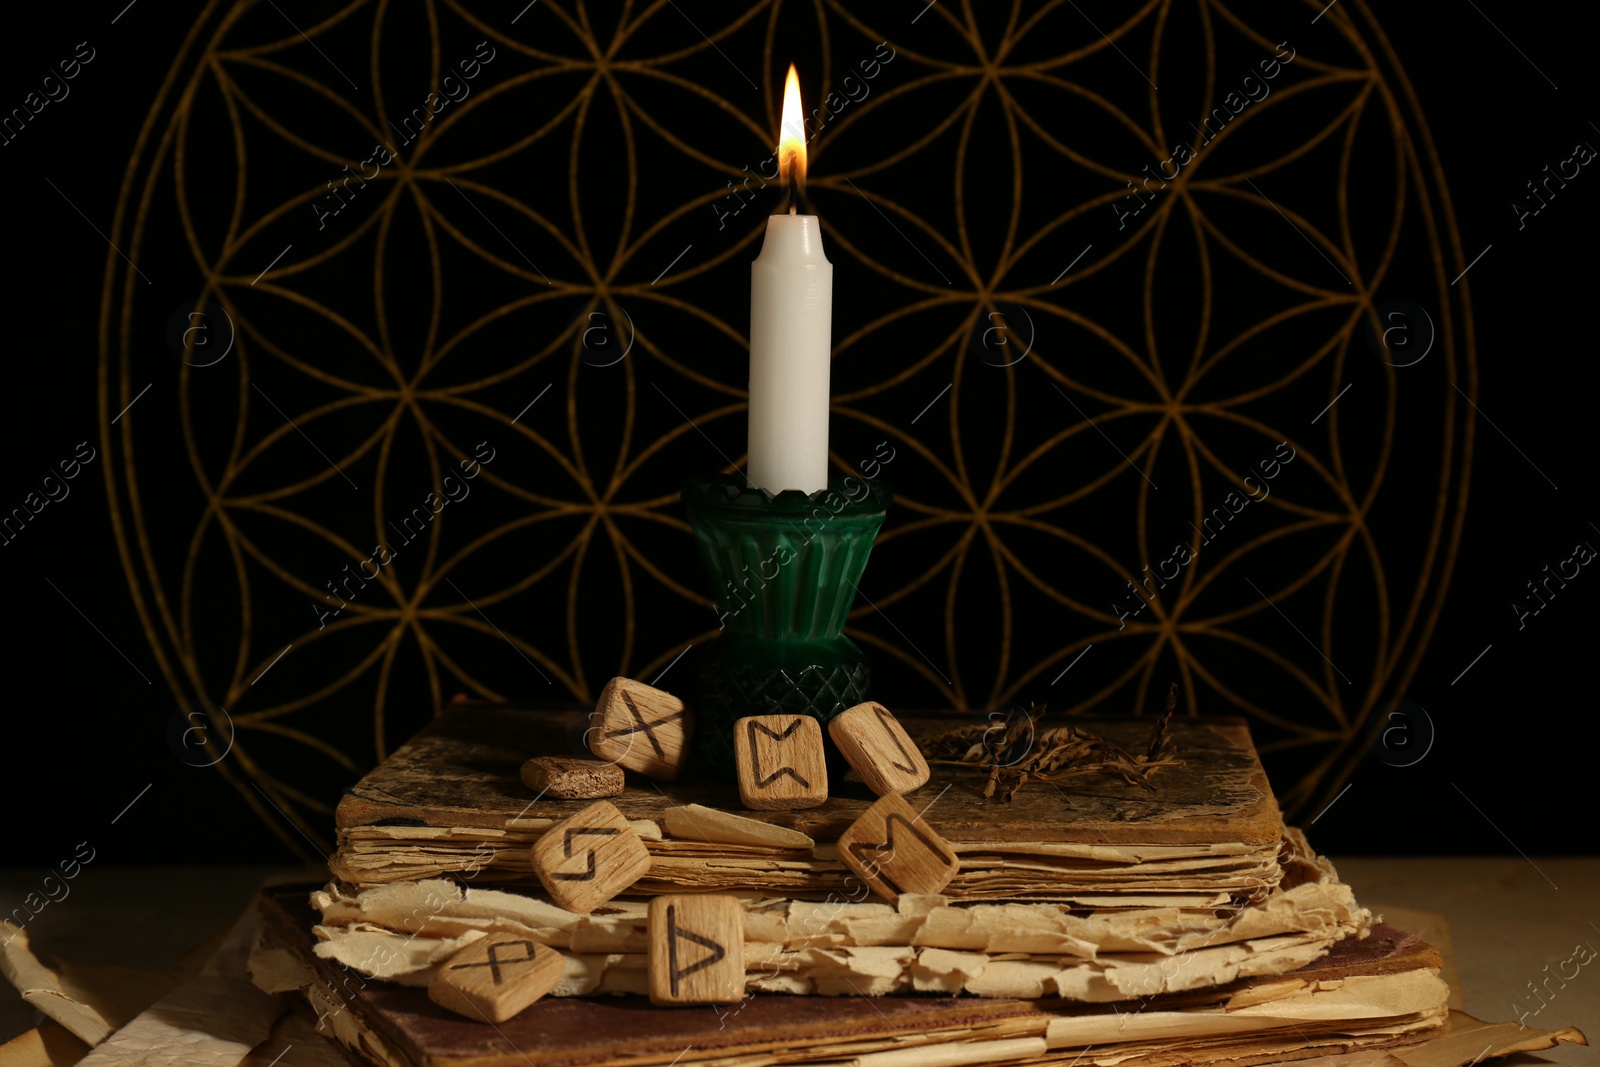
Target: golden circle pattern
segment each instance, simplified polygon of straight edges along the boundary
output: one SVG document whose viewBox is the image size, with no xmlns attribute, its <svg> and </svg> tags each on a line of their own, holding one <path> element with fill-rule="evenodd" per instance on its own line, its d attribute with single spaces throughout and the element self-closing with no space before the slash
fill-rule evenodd
<svg viewBox="0 0 1600 1067">
<path fill-rule="evenodd" d="M 1248 715 L 1271 758 L 1298 761 L 1283 798 L 1291 812 L 1332 794 L 1348 773 L 1372 708 L 1406 687 L 1436 622 L 1459 534 L 1470 455 L 1474 352 L 1453 218 L 1415 99 L 1377 23 L 1358 0 L 1328 10 L 1153 1 L 1096 25 L 1076 4 L 936 5 L 902 16 L 762 0 L 741 11 L 686 14 L 674 4 L 556 2 L 490 17 L 457 2 L 352 2 L 313 22 L 288 6 L 210 0 L 186 40 L 130 160 L 112 236 L 132 262 L 191 279 L 158 300 L 120 260 L 109 260 L 103 309 L 101 406 L 114 532 L 148 638 L 175 698 L 225 707 L 237 731 L 220 770 L 290 845 L 323 840 L 329 782 L 359 774 L 453 692 L 587 701 L 612 673 L 650 678 L 716 632 L 675 497 L 683 477 L 742 465 L 745 266 L 777 201 L 749 177 L 768 153 L 790 33 L 821 49 L 820 85 L 842 103 L 814 139 L 809 191 L 837 263 L 834 462 L 848 471 L 890 440 L 897 501 L 848 633 L 874 651 L 888 685 L 962 709 L 1042 696 L 1073 711 L 1146 709 L 1177 679 L 1188 711 Z M 1125 584 L 1147 576 L 1280 441 L 1296 456 L 1216 555 L 1201 549 L 1136 615 Z M 1132 182 L 1268 57 L 1286 32 L 1296 51 L 1267 96 L 1239 111 L 1174 177 L 1129 199 Z M 230 359 L 149 363 L 149 324 L 193 299 L 226 313 L 237 334 Z M 1362 333 L 1393 294 L 1432 302 L 1438 345 L 1419 370 L 1364 359 Z M 1378 527 L 1389 486 L 1433 499 L 1427 529 Z M 180 399 L 110 421 L 152 376 Z M 451 498 L 446 475 L 486 449 L 469 497 Z"/>
</svg>

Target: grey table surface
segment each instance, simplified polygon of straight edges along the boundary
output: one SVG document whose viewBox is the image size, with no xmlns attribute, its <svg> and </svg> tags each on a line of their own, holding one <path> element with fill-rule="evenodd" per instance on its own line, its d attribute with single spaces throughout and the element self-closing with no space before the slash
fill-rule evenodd
<svg viewBox="0 0 1600 1067">
<path fill-rule="evenodd" d="M 1526 1010 L 1528 1025 L 1546 1029 L 1573 1024 L 1600 1043 L 1600 959 L 1586 964 L 1571 980 L 1545 982 L 1583 944 L 1600 952 L 1600 858 L 1334 858 L 1337 868 L 1362 903 L 1377 910 L 1391 906 L 1442 913 L 1447 920 L 1466 1011 L 1486 1020 L 1513 1020 Z M 267 876 L 285 873 L 281 867 L 162 867 L 115 869 L 89 865 L 70 884 L 70 895 L 45 907 L 29 926 L 30 937 L 41 954 L 150 970 L 170 970 L 186 955 L 232 924 Z M 37 1017 L 9 986 L 0 980 L 0 1042 L 35 1026 Z M 0 870 L 0 904 L 6 912 L 37 890 L 44 871 Z M 1544 1060 L 1564 1064 L 1600 1063 L 1597 1049 L 1567 1046 L 1539 1054 Z M 1535 998 L 1529 984 L 1546 991 L 1544 1002 Z"/>
</svg>

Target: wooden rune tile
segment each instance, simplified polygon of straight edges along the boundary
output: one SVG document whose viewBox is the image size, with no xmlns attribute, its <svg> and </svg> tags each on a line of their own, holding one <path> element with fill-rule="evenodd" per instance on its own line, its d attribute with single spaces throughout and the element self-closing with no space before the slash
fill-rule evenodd
<svg viewBox="0 0 1600 1067">
<path fill-rule="evenodd" d="M 744 999 L 745 987 L 743 907 L 734 896 L 695 894 L 658 896 L 651 901 L 648 912 L 648 976 L 650 1000 L 656 1005 L 693 1005 L 734 1003 Z"/>
<path fill-rule="evenodd" d="M 960 869 L 959 860 L 947 842 L 940 837 L 902 796 L 892 793 L 881 797 L 849 827 L 837 842 L 839 859 L 874 891 L 891 903 L 897 903 L 900 893 L 933 894 L 941 892 Z"/>
<path fill-rule="evenodd" d="M 505 1022 L 552 990 L 563 977 L 563 960 L 560 954 L 550 947 L 508 934 L 492 934 L 472 942 L 441 965 L 429 985 L 429 998 L 436 1004 L 474 1020 L 496 1023 Z"/>
<path fill-rule="evenodd" d="M 610 680 L 602 690 L 585 736 L 586 745 L 597 758 L 663 781 L 674 781 L 690 753 L 689 742 L 693 726 L 693 715 L 680 699 L 669 693 L 630 679 L 619 677 Z"/>
<path fill-rule="evenodd" d="M 603 761 L 553 756 L 542 756 L 527 760 L 521 767 L 520 775 L 522 782 L 539 796 L 557 799 L 590 799 L 620 795 L 626 786 L 622 767 Z"/>
<path fill-rule="evenodd" d="M 602 799 L 561 821 L 542 834 L 532 847 L 532 864 L 536 874 L 555 903 L 569 911 L 585 915 L 627 889 L 648 870 L 652 861 L 643 841 L 613 804 Z"/>
<path fill-rule="evenodd" d="M 812 716 L 784 714 L 745 717 L 737 721 L 734 728 L 735 761 L 740 795 L 743 805 L 754 810 L 784 810 L 817 807 L 828 800 L 826 759 L 820 724 Z"/>
<path fill-rule="evenodd" d="M 892 713 L 878 703 L 866 702 L 850 708 L 831 719 L 828 726 L 830 736 L 847 762 L 872 792 L 881 796 L 891 793 L 903 794 L 921 787 L 930 778 L 930 768 L 917 746 Z"/>
</svg>

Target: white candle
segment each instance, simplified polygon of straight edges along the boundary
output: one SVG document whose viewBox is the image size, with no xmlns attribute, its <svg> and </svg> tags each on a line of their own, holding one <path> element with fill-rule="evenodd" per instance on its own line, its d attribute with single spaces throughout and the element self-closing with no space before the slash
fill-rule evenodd
<svg viewBox="0 0 1600 1067">
<path fill-rule="evenodd" d="M 809 493 L 827 488 L 831 332 L 832 266 L 823 251 L 818 217 L 791 213 L 770 217 L 760 254 L 752 264 L 747 481 L 774 494 L 790 488 Z M 804 183 L 805 142 L 795 69 L 791 66 L 785 92 L 779 154 L 783 177 L 797 187 Z"/>
</svg>

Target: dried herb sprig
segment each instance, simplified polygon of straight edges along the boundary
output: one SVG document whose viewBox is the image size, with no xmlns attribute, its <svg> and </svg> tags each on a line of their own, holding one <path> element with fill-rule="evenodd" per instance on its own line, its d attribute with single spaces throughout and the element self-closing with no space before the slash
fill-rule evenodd
<svg viewBox="0 0 1600 1067">
<path fill-rule="evenodd" d="M 1014 708 L 1002 719 L 964 726 L 922 742 L 923 755 L 933 764 L 988 767 L 989 773 L 983 794 L 988 799 L 998 791 L 1002 800 L 1009 803 L 1021 787 L 1033 781 L 1057 782 L 1072 778 L 1103 773 L 1117 774 L 1132 785 L 1154 792 L 1150 777 L 1162 767 L 1181 765 L 1166 727 L 1175 708 L 1176 684 L 1169 695 L 1168 709 L 1156 720 L 1144 752 L 1137 755 L 1069 722 L 1041 728 L 1040 722 L 1047 709 L 1035 704 L 1025 711 Z"/>
</svg>

